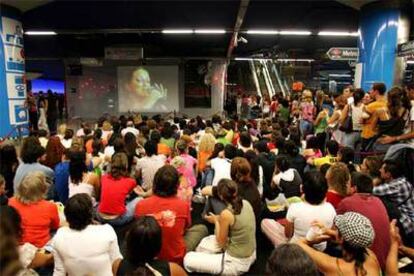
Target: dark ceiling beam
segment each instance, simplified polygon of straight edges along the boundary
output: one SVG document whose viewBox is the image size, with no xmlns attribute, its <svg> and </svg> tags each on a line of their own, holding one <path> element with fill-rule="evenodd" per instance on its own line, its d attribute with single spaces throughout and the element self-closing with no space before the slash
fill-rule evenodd
<svg viewBox="0 0 414 276">
<path fill-rule="evenodd" d="M 234 48 L 237 42 L 239 32 L 243 23 L 245 16 L 250 0 L 241 0 L 236 20 L 235 26 L 233 32 L 233 34 L 228 46 L 227 55 L 226 54 L 227 59 L 230 59 Z"/>
</svg>

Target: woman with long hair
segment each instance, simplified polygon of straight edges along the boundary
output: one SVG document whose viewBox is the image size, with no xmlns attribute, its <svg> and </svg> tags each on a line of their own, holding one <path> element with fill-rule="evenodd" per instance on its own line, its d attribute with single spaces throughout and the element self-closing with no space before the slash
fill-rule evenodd
<svg viewBox="0 0 414 276">
<path fill-rule="evenodd" d="M 364 104 L 363 103 L 363 98 L 365 94 L 364 90 L 360 89 L 356 89 L 353 93 L 353 97 L 349 98 L 352 101 L 348 101 L 344 108 L 340 118 L 340 124 L 344 124 L 348 117 L 351 116 L 352 118 L 352 130 L 344 133 L 343 142 L 344 146 L 349 146 L 347 147 L 355 148 L 357 144 L 359 144 L 361 140 L 361 136 L 363 115 Z"/>
<path fill-rule="evenodd" d="M 331 116 L 327 119 L 328 126 L 331 132 L 332 136 L 331 138 L 336 141 L 340 144 L 343 144 L 343 139 L 344 133 L 343 131 L 339 129 L 340 119 L 342 115 L 344 108 L 346 104 L 346 100 L 344 96 L 343 95 L 339 95 L 334 98 L 333 104 L 334 102 L 334 110 Z"/>
<path fill-rule="evenodd" d="M 138 197 L 126 203 L 127 196 L 134 190 L 137 195 L 143 190 L 138 188 L 135 179 L 129 178 L 128 167 L 128 157 L 125 152 L 114 153 L 112 157 L 110 173 L 102 176 L 101 181 L 101 194 L 99 206 L 97 212 L 97 218 L 102 222 L 117 226 L 125 224 L 133 220 L 135 206 L 141 198 Z"/>
<path fill-rule="evenodd" d="M 238 194 L 238 186 L 234 181 L 227 179 L 223 179 L 218 183 L 217 190 L 217 195 L 225 203 L 226 207 L 220 214 L 216 215 L 211 213 L 205 216 L 206 220 L 215 225 L 215 235 L 209 236 L 203 239 L 196 250 L 198 252 L 191 252 L 187 253 L 184 259 L 184 265 L 187 271 L 192 272 L 215 274 L 234 275 L 239 275 L 247 272 L 250 268 L 256 258 L 256 236 L 255 238 L 256 224 L 251 222 L 255 220 L 255 215 L 252 207 L 248 201 L 242 199 Z"/>
<path fill-rule="evenodd" d="M 13 185 L 13 181 L 19 162 L 17 156 L 16 148 L 11 144 L 5 144 L 0 146 L 0 175 L 3 175 L 5 182 L 6 195 L 9 197 L 13 196 L 14 190 Z"/>
<path fill-rule="evenodd" d="M 237 184 L 238 188 L 238 195 L 243 199 L 248 201 L 253 208 L 257 220 L 260 216 L 262 208 L 261 203 L 261 197 L 257 186 L 251 176 L 251 167 L 249 163 L 246 158 L 239 157 L 235 157 L 232 161 L 230 171 L 231 179 Z M 209 201 L 212 209 L 215 214 L 219 214 L 226 208 L 226 204 L 219 196 L 217 192 L 217 186 L 208 186 L 202 189 L 202 194 L 208 196 L 213 196 Z M 208 208 L 206 207 L 204 211 L 206 213 Z"/>
<path fill-rule="evenodd" d="M 47 144 L 46 149 L 46 156 L 45 160 L 43 164 L 52 169 L 60 162 L 61 162 L 62 156 L 65 150 L 65 148 L 61 143 L 60 138 L 57 136 L 51 136 Z"/>
<path fill-rule="evenodd" d="M 264 182 L 263 167 L 259 164 L 258 157 L 258 156 L 254 150 L 247 150 L 249 151 L 245 152 L 244 156 L 248 161 L 251 167 L 251 176 L 257 185 L 257 187 L 261 196 L 263 195 L 263 180 Z"/>
<path fill-rule="evenodd" d="M 198 146 L 198 159 L 197 157 L 198 163 L 198 172 L 202 172 L 206 169 L 206 164 L 211 155 L 213 154 L 216 142 L 214 135 L 210 133 L 205 133 L 202 137 Z"/>
<path fill-rule="evenodd" d="M 314 227 L 320 228 L 321 235 L 317 235 L 308 239 L 300 239 L 297 243 L 313 260 L 316 264 L 320 272 L 326 275 L 381 275 L 381 269 L 378 261 L 375 255 L 368 247 L 372 244 L 374 237 L 374 230 L 369 219 L 358 213 L 352 212 L 348 212 L 342 215 L 337 215 L 334 220 L 334 230 L 330 229 L 319 223 L 314 223 Z M 311 246 L 330 239 L 334 239 L 340 244 L 342 251 L 342 258 L 332 257 L 327 254 L 318 251 Z"/>
<path fill-rule="evenodd" d="M 252 206 L 257 219 L 260 217 L 261 209 L 261 198 L 256 184 L 251 176 L 251 167 L 249 163 L 246 158 L 238 157 L 233 159 L 231 166 L 231 172 L 230 172 L 232 180 L 236 182 L 238 186 L 238 193 L 241 198 L 247 200 Z"/>
<path fill-rule="evenodd" d="M 386 152 L 393 143 L 383 143 L 390 139 L 386 136 L 397 137 L 403 134 L 406 124 L 409 120 L 410 112 L 411 108 L 411 104 L 407 94 L 402 88 L 398 87 L 393 87 L 387 94 L 387 107 L 379 110 L 374 114 L 377 121 L 378 134 L 377 135 L 378 139 L 373 148 L 375 151 Z M 394 143 L 399 141 L 395 139 Z"/>
<path fill-rule="evenodd" d="M 130 172 L 135 170 L 133 170 L 135 167 L 136 163 L 137 151 L 138 145 L 136 136 L 131 132 L 129 132 L 125 134 L 124 139 L 125 147 L 125 151 L 128 157 L 128 171 Z"/>
<path fill-rule="evenodd" d="M 157 259 L 156 257 L 161 250 L 162 240 L 161 228 L 156 219 L 152 216 L 144 216 L 138 218 L 130 228 L 126 236 L 126 251 L 125 258 L 116 263 L 113 270 L 115 275 L 121 276 L 126 275 L 135 275 L 141 273 L 145 275 L 182 276 L 187 275 L 185 271 L 179 265 L 175 263 Z M 145 247 L 145 251 L 141 249 Z"/>
<path fill-rule="evenodd" d="M 75 195 L 80 193 L 84 193 L 88 195 L 91 199 L 94 205 L 98 201 L 99 195 L 100 179 L 95 173 L 89 172 L 86 163 L 86 156 L 85 152 L 81 151 L 71 152 L 70 156 L 69 171 L 70 178 L 69 179 L 69 198 Z"/>
</svg>

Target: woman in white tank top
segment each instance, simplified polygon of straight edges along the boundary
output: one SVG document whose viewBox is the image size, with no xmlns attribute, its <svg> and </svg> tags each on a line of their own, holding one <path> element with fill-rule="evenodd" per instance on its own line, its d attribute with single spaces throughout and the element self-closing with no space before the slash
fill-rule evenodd
<svg viewBox="0 0 414 276">
<path fill-rule="evenodd" d="M 99 192 L 99 177 L 94 173 L 88 173 L 86 163 L 86 156 L 85 152 L 79 152 L 72 152 L 70 155 L 70 160 L 69 171 L 70 175 L 69 180 L 69 198 L 77 194 L 84 193 L 90 196 L 94 204 L 96 203 Z"/>
</svg>

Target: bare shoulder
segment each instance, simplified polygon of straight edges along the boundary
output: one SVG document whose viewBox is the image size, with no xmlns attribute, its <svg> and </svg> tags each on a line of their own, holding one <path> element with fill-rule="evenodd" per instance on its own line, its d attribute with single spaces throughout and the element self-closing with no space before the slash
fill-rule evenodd
<svg viewBox="0 0 414 276">
<path fill-rule="evenodd" d="M 183 268 L 179 265 L 175 263 L 170 262 L 169 264 L 170 272 L 172 276 L 186 276 L 187 274 Z"/>
<path fill-rule="evenodd" d="M 220 219 L 221 221 L 225 221 L 229 223 L 231 226 L 234 222 L 234 215 L 230 210 L 226 209 L 224 209 L 220 214 Z"/>
</svg>

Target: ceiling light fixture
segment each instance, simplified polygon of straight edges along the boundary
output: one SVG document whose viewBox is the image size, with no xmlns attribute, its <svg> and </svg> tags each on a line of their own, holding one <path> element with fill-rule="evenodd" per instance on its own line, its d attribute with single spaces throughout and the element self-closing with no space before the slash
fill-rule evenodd
<svg viewBox="0 0 414 276">
<path fill-rule="evenodd" d="M 280 31 L 279 34 L 284 35 L 310 35 L 312 34 L 311 31 L 301 30 L 282 30 L 284 31 Z"/>
<path fill-rule="evenodd" d="M 346 78 L 353 77 L 349 74 L 329 74 L 329 77 L 340 78 Z"/>
<path fill-rule="evenodd" d="M 279 33 L 278 31 L 274 30 L 247 30 L 247 34 L 251 34 L 264 35 L 274 35 Z"/>
<path fill-rule="evenodd" d="M 26 31 L 25 34 L 28 35 L 56 35 L 58 34 L 54 31 Z"/>
<path fill-rule="evenodd" d="M 166 29 L 161 31 L 163 32 L 161 33 L 166 34 L 192 34 L 194 31 L 190 29 Z"/>
<path fill-rule="evenodd" d="M 194 32 L 197 34 L 224 34 L 227 32 L 223 29 L 196 29 Z"/>
<path fill-rule="evenodd" d="M 354 32 L 336 31 L 321 31 L 317 33 L 319 34 L 317 35 L 322 36 L 358 36 L 359 34 L 358 32 Z"/>
<path fill-rule="evenodd" d="M 258 58 L 242 57 L 238 57 L 234 58 L 234 60 L 239 61 L 270 61 L 273 59 Z"/>
<path fill-rule="evenodd" d="M 294 59 L 284 58 L 286 59 L 280 58 L 282 59 L 277 59 L 277 61 L 284 62 L 313 62 L 316 60 L 312 59 Z"/>
<path fill-rule="evenodd" d="M 409 64 L 414 64 L 414 60 L 407 60 L 406 63 Z"/>
</svg>

